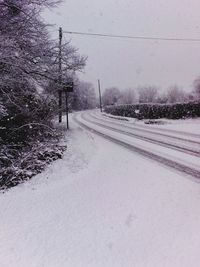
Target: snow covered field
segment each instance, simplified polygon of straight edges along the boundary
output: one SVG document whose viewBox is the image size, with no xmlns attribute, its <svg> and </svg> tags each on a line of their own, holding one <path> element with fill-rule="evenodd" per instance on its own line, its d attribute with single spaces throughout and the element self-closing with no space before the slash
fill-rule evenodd
<svg viewBox="0 0 200 267">
<path fill-rule="evenodd" d="M 71 128 L 66 139 L 68 147 L 64 159 L 54 162 L 44 173 L 37 176 L 28 182 L 6 192 L 0 194 L 0 267 L 7 267 L 128 267 L 139 266 L 158 267 L 162 266 L 179 267 L 198 266 L 200 259 L 199 249 L 200 245 L 200 234 L 199 230 L 200 220 L 200 187 L 197 179 L 193 179 L 178 171 L 165 167 L 157 162 L 140 155 L 84 129 L 72 120 L 70 124 Z M 197 156 L 193 165 L 198 165 L 199 158 Z M 151 144 L 152 149 L 157 146 Z M 190 138 L 198 138 L 194 136 Z"/>
</svg>

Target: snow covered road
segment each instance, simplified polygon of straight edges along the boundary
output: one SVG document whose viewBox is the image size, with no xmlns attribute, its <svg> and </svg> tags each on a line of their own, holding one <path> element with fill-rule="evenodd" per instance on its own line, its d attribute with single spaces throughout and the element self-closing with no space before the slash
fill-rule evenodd
<svg viewBox="0 0 200 267">
<path fill-rule="evenodd" d="M 124 122 L 117 122 L 112 119 L 108 119 L 102 116 L 97 111 L 95 116 L 93 112 L 76 115 L 74 120 L 89 130 L 97 133 L 114 142 L 122 145 L 142 155 L 155 160 L 166 165 L 198 179 L 200 178 L 200 136 L 195 134 L 173 131 L 174 130 L 168 131 L 168 134 L 162 132 L 158 129 L 154 130 L 149 130 L 149 127 L 131 126 Z"/>
<path fill-rule="evenodd" d="M 94 129 L 94 134 L 71 120 L 70 124 L 71 128 L 67 136 L 68 149 L 65 154 L 64 159 L 56 161 L 43 173 L 29 181 L 0 195 L 0 267 L 7 267 L 138 267 L 195 267 L 199 265 L 200 259 L 199 249 L 200 245 L 200 190 L 198 179 L 193 179 L 181 172 L 140 155 L 137 151 L 133 151 L 95 134 L 95 130 L 101 132 L 106 135 L 111 134 L 108 129 L 104 128 L 85 120 L 92 120 L 92 116 L 85 114 L 85 119 L 78 113 L 77 120 Z M 174 149 L 177 158 L 181 160 L 178 153 L 184 153 L 184 162 L 188 163 L 192 158 L 191 167 L 198 170 L 198 157 Z M 151 152 L 169 155 L 170 148 L 160 146 L 157 150 L 158 144 L 149 143 Z M 125 142 L 133 142 L 133 136 L 125 136 L 117 131 L 112 137 Z M 147 150 L 146 141 L 135 138 L 135 144 Z"/>
</svg>

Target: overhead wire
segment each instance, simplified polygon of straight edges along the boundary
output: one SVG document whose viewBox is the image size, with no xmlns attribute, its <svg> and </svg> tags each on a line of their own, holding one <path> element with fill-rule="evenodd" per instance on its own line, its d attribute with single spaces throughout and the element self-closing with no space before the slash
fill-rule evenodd
<svg viewBox="0 0 200 267">
<path fill-rule="evenodd" d="M 180 41 L 187 42 L 200 42 L 200 38 L 173 38 L 161 37 L 145 36 L 141 36 L 123 35 L 108 34 L 98 33 L 92 33 L 86 32 L 68 31 L 64 30 L 63 33 L 66 33 L 74 35 L 80 35 L 87 36 L 100 37 L 117 38 L 129 39 L 142 40 L 160 41 L 175 41 L 182 42 Z"/>
</svg>

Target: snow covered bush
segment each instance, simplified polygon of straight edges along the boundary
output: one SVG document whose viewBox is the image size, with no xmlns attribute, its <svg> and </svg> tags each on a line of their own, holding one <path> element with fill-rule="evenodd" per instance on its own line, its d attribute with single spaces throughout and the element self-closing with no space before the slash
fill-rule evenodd
<svg viewBox="0 0 200 267">
<path fill-rule="evenodd" d="M 63 153 L 66 147 L 60 145 L 54 141 L 49 142 L 43 142 L 33 143 L 28 147 L 24 147 L 20 146 L 20 150 L 16 145 L 5 146 L 1 148 L 0 153 L 0 189 L 5 189 L 16 185 L 24 181 L 29 179 L 33 176 L 39 173 L 45 169 L 46 165 L 50 163 L 55 160 L 62 158 Z"/>
</svg>

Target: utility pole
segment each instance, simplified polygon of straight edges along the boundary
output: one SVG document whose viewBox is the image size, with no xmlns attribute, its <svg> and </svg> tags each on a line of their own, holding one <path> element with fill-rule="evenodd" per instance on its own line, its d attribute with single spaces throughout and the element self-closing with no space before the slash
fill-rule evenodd
<svg viewBox="0 0 200 267">
<path fill-rule="evenodd" d="M 102 111 L 102 105 L 101 94 L 101 90 L 100 81 L 98 78 L 98 84 L 99 92 L 99 96 L 100 108 L 101 113 Z"/>
<path fill-rule="evenodd" d="M 63 122 L 62 121 L 62 29 L 60 26 L 59 31 L 59 78 L 58 76 L 59 89 L 58 93 L 59 95 L 59 123 Z"/>
<path fill-rule="evenodd" d="M 72 92 L 73 92 L 74 85 L 73 80 L 72 81 L 68 81 L 68 82 L 64 84 L 63 88 L 63 92 L 65 92 L 66 109 L 66 116 L 67 130 L 69 129 L 69 115 L 68 117 L 69 112 L 68 101 L 69 93 Z"/>
<path fill-rule="evenodd" d="M 69 127 L 69 119 L 68 115 L 69 111 L 68 104 L 68 93 L 66 90 L 65 92 L 66 106 L 66 116 L 67 128 L 68 131 Z"/>
</svg>

